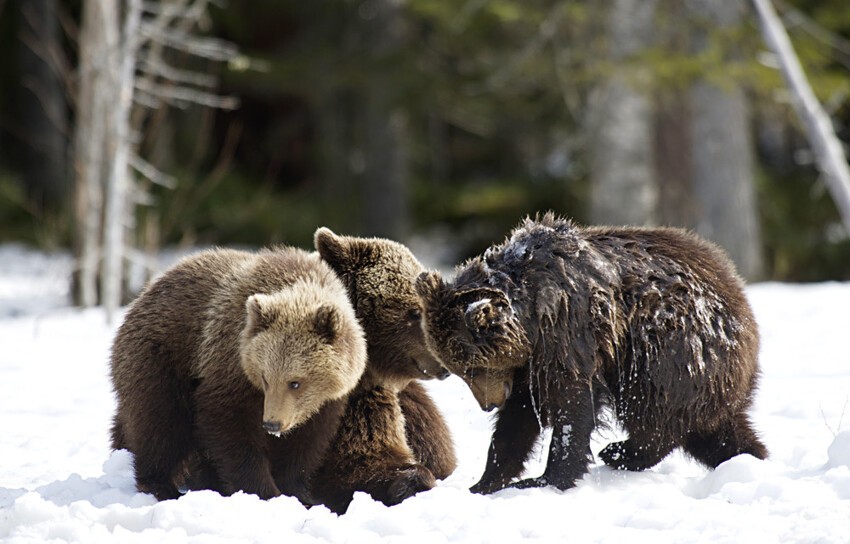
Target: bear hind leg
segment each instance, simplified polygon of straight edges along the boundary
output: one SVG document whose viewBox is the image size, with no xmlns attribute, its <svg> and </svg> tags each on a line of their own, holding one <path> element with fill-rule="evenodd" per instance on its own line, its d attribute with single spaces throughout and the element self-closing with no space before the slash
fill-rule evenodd
<svg viewBox="0 0 850 544">
<path fill-rule="evenodd" d="M 187 394 L 180 390 L 176 382 L 166 383 L 152 397 L 150 405 L 159 407 L 159 411 L 154 413 L 141 409 L 120 413 L 122 424 L 113 428 L 113 440 L 120 443 L 134 455 L 134 469 L 137 487 L 139 491 L 153 494 L 160 501 L 179 497 L 178 482 L 183 480 L 189 458 L 195 450 L 192 425 L 192 414 L 188 404 Z"/>
<path fill-rule="evenodd" d="M 634 438 L 630 438 L 624 441 L 612 443 L 603 448 L 599 455 L 606 465 L 619 470 L 642 471 L 650 468 L 661 462 L 677 445 L 669 441 L 649 440 L 642 440 Z"/>
<path fill-rule="evenodd" d="M 134 469 L 137 489 L 141 492 L 151 493 L 159 500 L 176 499 L 181 495 L 175 482 L 184 466 L 186 456 L 180 447 L 174 444 L 166 445 L 160 444 L 160 451 L 150 451 L 154 448 L 145 446 L 138 448 L 134 453 Z"/>
<path fill-rule="evenodd" d="M 739 413 L 730 419 L 722 422 L 717 428 L 711 431 L 691 431 L 686 438 L 684 449 L 690 455 L 698 461 L 711 468 L 715 468 L 725 461 L 739 454 L 749 454 L 759 459 L 766 459 L 768 455 L 767 449 L 758 437 L 753 429 L 748 417 L 745 413 Z"/>
</svg>

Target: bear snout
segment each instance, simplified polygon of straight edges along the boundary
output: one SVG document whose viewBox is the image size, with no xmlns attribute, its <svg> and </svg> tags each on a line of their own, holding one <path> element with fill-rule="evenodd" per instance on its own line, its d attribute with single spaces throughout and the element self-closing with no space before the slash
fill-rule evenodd
<svg viewBox="0 0 850 544">
<path fill-rule="evenodd" d="M 450 376 L 450 372 L 441 364 L 439 360 L 434 357 L 429 353 L 420 353 L 415 356 L 411 357 L 412 362 L 421 374 L 421 376 L 416 376 L 420 379 L 430 379 L 435 378 L 443 380 Z"/>
<path fill-rule="evenodd" d="M 512 392 L 512 381 L 508 380 L 494 379 L 494 377 L 488 377 L 487 372 L 473 377 L 467 381 L 473 394 L 481 409 L 488 412 L 502 408 Z"/>
<path fill-rule="evenodd" d="M 281 425 L 280 421 L 269 420 L 267 421 L 263 421 L 262 426 L 264 430 L 271 434 L 280 433 L 281 429 Z"/>
</svg>

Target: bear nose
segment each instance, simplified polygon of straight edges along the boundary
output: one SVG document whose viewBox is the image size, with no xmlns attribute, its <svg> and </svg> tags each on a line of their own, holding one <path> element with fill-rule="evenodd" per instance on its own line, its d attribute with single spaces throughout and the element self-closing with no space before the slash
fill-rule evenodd
<svg viewBox="0 0 850 544">
<path fill-rule="evenodd" d="M 491 412 L 497 408 L 499 407 L 494 403 L 491 403 L 483 409 L 487 412 Z"/>
<path fill-rule="evenodd" d="M 262 426 L 267 432 L 272 433 L 279 432 L 281 428 L 281 425 L 279 421 L 264 421 Z"/>
</svg>

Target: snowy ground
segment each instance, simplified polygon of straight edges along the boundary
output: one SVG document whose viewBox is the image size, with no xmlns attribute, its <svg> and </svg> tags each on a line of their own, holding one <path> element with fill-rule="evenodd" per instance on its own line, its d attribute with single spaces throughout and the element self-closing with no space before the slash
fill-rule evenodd
<svg viewBox="0 0 850 544">
<path fill-rule="evenodd" d="M 129 454 L 108 451 L 108 427 L 114 403 L 107 375 L 108 352 L 114 330 L 99 311 L 78 311 L 67 306 L 67 284 L 70 262 L 67 256 L 33 253 L 12 245 L 0 247 L 0 539 L 6 542 L 388 542 L 566 542 L 814 542 L 827 543 L 850 542 L 850 322 L 850 284 L 754 285 L 748 292 L 761 326 L 763 379 L 752 418 L 772 453 L 768 462 L 741 455 L 710 472 L 677 453 L 646 473 L 619 473 L 597 464 L 575 489 L 562 493 L 551 489 L 509 490 L 489 496 L 473 495 L 466 490 L 480 475 L 489 438 L 489 421 L 457 378 L 430 385 L 453 430 L 461 462 L 457 472 L 437 487 L 390 509 L 359 494 L 346 514 L 338 517 L 322 507 L 307 509 L 286 496 L 264 502 L 243 493 L 226 499 L 212 492 L 192 492 L 176 501 L 156 502 L 151 496 L 135 493 Z M 599 436 L 593 445 L 597 452 L 612 436 Z M 529 473 L 542 470 L 539 455 Z"/>
</svg>

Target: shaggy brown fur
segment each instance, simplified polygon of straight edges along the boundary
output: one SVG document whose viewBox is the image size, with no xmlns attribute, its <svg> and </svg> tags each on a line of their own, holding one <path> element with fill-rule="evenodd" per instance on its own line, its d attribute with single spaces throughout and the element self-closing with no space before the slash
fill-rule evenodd
<svg viewBox="0 0 850 544">
<path fill-rule="evenodd" d="M 202 485 L 229 494 L 241 489 L 267 499 L 284 492 L 306 500 L 306 480 L 320 461 L 338 425 L 346 395 L 355 387 L 365 367 L 366 349 L 364 336 L 340 280 L 316 255 L 288 247 L 256 253 L 213 249 L 185 259 L 151 283 L 130 308 L 113 344 L 111 366 L 112 380 L 118 403 L 112 431 L 112 448 L 126 448 L 134 454 L 137 488 L 161 499 L 176 498 L 187 464 L 191 461 L 199 473 L 193 477 L 193 488 Z"/>
<path fill-rule="evenodd" d="M 422 275 L 416 285 L 425 302 L 425 326 L 429 344 L 449 370 L 464 378 L 483 409 L 500 408 L 484 475 L 472 490 L 487 493 L 503 488 L 519 475 L 543 425 L 554 429 L 544 476 L 514 483 L 513 487 L 551 486 L 568 489 L 586 472 L 590 456 L 589 441 L 600 407 L 610 403 L 630 438 L 607 446 L 600 454 L 605 463 L 620 469 L 640 470 L 652 467 L 678 446 L 710 468 L 742 452 L 764 459 L 768 452 L 753 431 L 747 415 L 758 380 L 758 330 L 743 291 L 743 285 L 727 255 L 716 246 L 683 230 L 664 228 L 579 227 L 548 214 L 541 219 L 527 220 L 513 231 L 510 239 L 460 267 L 453 282 L 447 285 L 436 273 Z"/>
<path fill-rule="evenodd" d="M 388 505 L 395 504 L 416 493 L 433 487 L 435 480 L 447 477 L 456 468 L 456 458 L 449 430 L 437 408 L 417 380 L 448 376 L 447 372 L 427 349 L 421 324 L 420 301 L 413 284 L 424 268 L 405 246 L 389 240 L 338 236 L 324 227 L 316 231 L 315 240 L 317 251 L 339 275 L 345 285 L 367 338 L 368 360 L 366 371 L 348 403 L 342 424 L 322 466 L 314 475 L 312 489 L 314 498 L 338 512 L 345 512 L 355 491 L 364 491 Z"/>
</svg>

